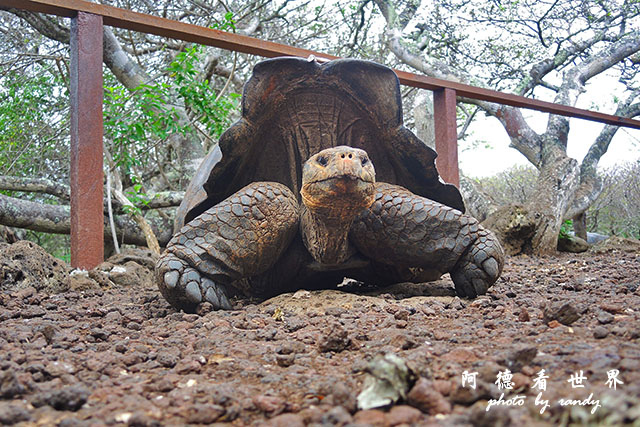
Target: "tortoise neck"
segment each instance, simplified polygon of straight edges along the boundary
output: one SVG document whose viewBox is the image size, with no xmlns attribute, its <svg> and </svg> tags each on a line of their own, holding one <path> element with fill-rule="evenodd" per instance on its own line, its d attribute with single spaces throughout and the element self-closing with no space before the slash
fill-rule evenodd
<svg viewBox="0 0 640 427">
<path fill-rule="evenodd" d="M 305 246 L 314 259 L 321 264 L 339 264 L 350 258 L 356 251 L 354 247 L 350 244 L 348 236 L 352 223 L 359 211 L 354 212 L 352 208 L 345 211 L 340 209 L 339 211 L 334 208 L 317 208 L 311 209 L 302 204 L 300 227 L 303 241 Z"/>
</svg>

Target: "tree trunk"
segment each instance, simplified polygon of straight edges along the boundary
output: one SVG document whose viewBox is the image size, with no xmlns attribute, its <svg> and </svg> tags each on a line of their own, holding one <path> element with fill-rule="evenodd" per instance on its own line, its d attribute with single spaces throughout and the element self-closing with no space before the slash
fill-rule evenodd
<svg viewBox="0 0 640 427">
<path fill-rule="evenodd" d="M 435 150 L 435 134 L 433 108 L 433 97 L 432 92 L 424 90 L 418 92 L 415 97 L 413 109 L 414 123 L 415 133 L 426 145 Z"/>
<path fill-rule="evenodd" d="M 70 188 L 68 185 L 42 178 L 30 178 L 10 176 L 0 176 L 0 190 L 43 193 L 53 195 L 66 202 L 70 201 Z M 145 210 L 179 206 L 184 196 L 184 192 L 178 191 L 163 191 L 137 196 L 143 200 L 138 206 L 141 210 Z M 119 201 L 114 201 L 114 207 L 119 214 L 125 212 L 122 205 Z M 105 210 L 107 205 L 105 200 Z"/>
<path fill-rule="evenodd" d="M 526 206 L 536 225 L 536 230 L 532 240 L 532 247 L 535 254 L 542 255 L 556 252 L 558 235 L 566 213 L 573 199 L 579 183 L 579 167 L 577 161 L 566 156 L 560 147 L 551 149 L 555 153 L 549 153 L 540 169 L 535 191 L 532 198 Z"/>
<path fill-rule="evenodd" d="M 587 213 L 583 212 L 573 218 L 573 228 L 576 236 L 581 238 L 586 241 L 587 241 L 586 215 Z"/>
<path fill-rule="evenodd" d="M 13 198 L 0 194 L 0 225 L 28 229 L 36 231 L 59 234 L 70 234 L 70 207 L 65 205 L 50 205 Z M 135 222 L 126 215 L 114 217 L 118 236 L 124 243 L 142 246 L 146 245 L 146 237 Z M 161 245 L 165 245 L 171 237 L 172 225 L 158 219 L 157 223 L 152 223 L 151 226 Z M 109 223 L 105 222 L 105 238 L 110 239 L 111 234 L 108 228 Z"/>
<path fill-rule="evenodd" d="M 480 185 L 472 179 L 471 179 L 463 175 L 460 178 L 460 191 L 463 197 L 467 211 L 466 213 L 472 216 L 482 223 L 484 221 L 498 210 L 500 206 L 491 196 L 485 193 Z"/>
</svg>

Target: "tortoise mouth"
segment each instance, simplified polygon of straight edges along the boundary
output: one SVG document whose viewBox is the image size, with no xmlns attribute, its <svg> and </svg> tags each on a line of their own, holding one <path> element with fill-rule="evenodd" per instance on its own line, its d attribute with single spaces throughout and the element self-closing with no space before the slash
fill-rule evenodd
<svg viewBox="0 0 640 427">
<path fill-rule="evenodd" d="M 325 182 L 338 181 L 340 180 L 345 181 L 359 181 L 366 184 L 372 184 L 375 182 L 370 179 L 364 179 L 363 177 L 350 174 L 342 174 L 340 175 L 332 176 L 320 179 L 315 180 L 306 184 L 309 185 L 317 184 Z"/>
<path fill-rule="evenodd" d="M 301 192 L 303 203 L 309 208 L 327 208 L 341 211 L 348 208 L 348 210 L 358 210 L 369 207 L 373 203 L 374 195 L 374 182 L 360 177 L 348 174 L 324 178 L 304 184 Z"/>
</svg>

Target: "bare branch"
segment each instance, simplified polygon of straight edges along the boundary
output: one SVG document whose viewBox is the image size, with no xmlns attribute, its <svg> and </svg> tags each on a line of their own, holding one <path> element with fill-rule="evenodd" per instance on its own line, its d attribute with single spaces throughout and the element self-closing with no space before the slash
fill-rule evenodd
<svg viewBox="0 0 640 427">
<path fill-rule="evenodd" d="M 466 116 L 465 121 L 462 127 L 458 133 L 458 139 L 462 139 L 465 138 L 468 128 L 471 124 L 476 115 L 479 110 L 479 107 L 473 109 L 473 110 L 470 114 L 467 110 L 463 105 L 459 105 L 458 107 L 464 112 L 465 116 Z"/>
<path fill-rule="evenodd" d="M 564 217 L 569 219 L 586 212 L 602 191 L 602 185 L 601 180 L 596 171 L 597 165 L 600 159 L 607 151 L 610 143 L 620 127 L 611 125 L 605 125 L 603 129 L 589 149 L 580 167 L 580 184 L 570 208 Z M 640 93 L 639 91 L 634 91 L 625 101 L 618 104 L 615 114 L 624 117 L 635 117 L 640 115 L 640 103 L 633 103 Z"/>
<path fill-rule="evenodd" d="M 353 33 L 353 40 L 349 44 L 352 49 L 358 44 L 358 38 L 361 31 L 365 25 L 365 8 L 371 0 L 366 0 L 361 2 L 357 10 L 360 18 L 358 23 Z"/>
<path fill-rule="evenodd" d="M 51 180 L 43 178 L 22 178 L 11 176 L 0 176 L 0 190 L 14 191 L 31 192 L 43 193 L 53 195 L 64 200 L 69 201 L 70 199 L 70 189 L 67 185 L 55 182 Z"/>
<path fill-rule="evenodd" d="M 611 125 L 605 125 L 603 129 L 589 149 L 585 157 L 581 166 L 581 175 L 595 175 L 597 165 L 600 159 L 607 151 L 610 143 L 616 133 L 621 128 Z M 632 103 L 638 94 L 637 90 L 623 102 L 618 105 L 615 114 L 624 117 L 635 117 L 640 115 L 640 103 Z"/>
<path fill-rule="evenodd" d="M 610 68 L 623 60 L 627 57 L 637 54 L 640 50 L 640 29 L 630 33 L 623 38 L 595 53 L 585 62 L 585 65 L 581 66 L 580 79 L 584 82 Z"/>
<path fill-rule="evenodd" d="M 183 44 L 173 43 L 167 40 L 167 41 L 143 48 L 135 48 L 127 46 L 123 46 L 123 49 L 129 54 L 133 54 L 144 55 L 154 53 L 165 49 L 174 50 L 180 50 L 183 48 Z"/>
<path fill-rule="evenodd" d="M 113 212 L 113 207 L 111 195 L 112 191 L 111 178 L 111 173 L 109 168 L 107 166 L 106 171 L 106 198 L 108 214 L 109 227 L 111 231 L 112 240 L 116 254 L 120 254 L 120 247 L 117 236 L 117 232 L 114 219 Z"/>
<path fill-rule="evenodd" d="M 158 240 L 153 230 L 143 216 L 139 213 L 133 213 L 131 216 L 138 226 L 144 235 L 147 247 L 153 252 L 160 255 L 160 248 Z M 116 168 L 109 152 L 106 148 L 104 150 L 107 161 L 107 166 L 112 172 L 115 182 L 115 186 L 112 190 L 115 197 L 122 205 L 131 208 L 135 207 L 133 204 L 125 195 L 122 188 L 122 181 Z"/>
<path fill-rule="evenodd" d="M 12 191 L 31 192 L 53 195 L 65 201 L 70 200 L 70 188 L 68 185 L 42 178 L 32 178 L 9 176 L 0 176 L 0 190 Z M 139 208 L 143 210 L 148 210 L 166 208 L 179 206 L 184 196 L 184 192 L 176 191 L 162 191 L 144 196 L 140 196 L 144 201 Z M 116 204 L 117 209 L 121 214 L 123 211 L 121 204 Z"/>
<path fill-rule="evenodd" d="M 386 35 L 388 39 L 388 45 L 393 54 L 402 62 L 429 76 L 456 81 L 461 81 L 460 77 L 455 73 L 451 72 L 445 64 L 441 63 L 436 66 L 430 65 L 420 57 L 412 53 L 403 45 L 402 24 L 399 20 L 394 6 L 390 0 L 373 0 L 381 11 L 387 23 Z"/>
<path fill-rule="evenodd" d="M 66 205 L 55 205 L 38 203 L 10 197 L 0 194 L 0 224 L 11 227 L 22 228 L 36 231 L 59 234 L 70 234 L 70 207 Z M 140 231 L 136 224 L 126 215 L 114 217 L 117 230 L 119 235 L 124 236 L 124 242 L 128 244 L 146 245 L 145 237 Z M 165 246 L 171 237 L 171 225 L 164 223 L 156 222 L 151 224 L 161 243 Z M 105 224 L 105 236 L 109 236 L 108 224 Z"/>
<path fill-rule="evenodd" d="M 53 40 L 68 44 L 70 39 L 70 32 L 68 28 L 61 25 L 59 23 L 55 18 L 52 18 L 47 15 L 40 14 L 28 11 L 16 9 L 8 9 L 8 11 L 23 19 L 25 21 L 41 34 Z"/>
<path fill-rule="evenodd" d="M 542 79 L 550 73 L 571 61 L 577 56 L 583 53 L 595 45 L 603 40 L 605 36 L 604 31 L 597 34 L 590 39 L 584 42 L 573 44 L 570 48 L 564 49 L 559 49 L 555 54 L 553 58 L 548 58 L 533 65 L 530 70 L 528 79 L 526 79 L 516 88 L 515 93 L 522 95 L 529 93 L 535 87 L 541 84 L 545 85 Z M 559 90 L 559 88 L 554 90 Z"/>
</svg>

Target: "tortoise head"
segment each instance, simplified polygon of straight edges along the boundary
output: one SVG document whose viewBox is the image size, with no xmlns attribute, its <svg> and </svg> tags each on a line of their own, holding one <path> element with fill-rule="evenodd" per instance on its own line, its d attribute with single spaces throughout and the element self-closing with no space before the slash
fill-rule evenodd
<svg viewBox="0 0 640 427">
<path fill-rule="evenodd" d="M 338 146 L 323 150 L 309 158 L 305 163 L 303 168 L 301 193 L 303 204 L 312 211 L 320 209 L 332 211 L 340 216 L 350 210 L 355 213 L 367 208 L 373 203 L 375 194 L 375 170 L 365 150 L 344 146 Z"/>
</svg>

